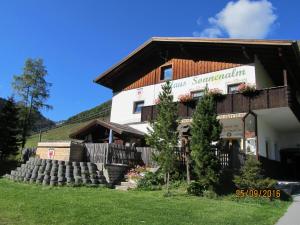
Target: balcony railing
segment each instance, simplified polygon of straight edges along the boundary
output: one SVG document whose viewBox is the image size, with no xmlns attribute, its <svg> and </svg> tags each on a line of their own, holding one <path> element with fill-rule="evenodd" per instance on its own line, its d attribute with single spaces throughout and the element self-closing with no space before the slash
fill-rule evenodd
<svg viewBox="0 0 300 225">
<path fill-rule="evenodd" d="M 243 113 L 252 110 L 266 109 L 284 107 L 290 107 L 300 122 L 300 105 L 297 100 L 295 91 L 286 86 L 280 86 L 278 87 L 271 88 L 260 90 L 258 90 L 256 95 L 251 97 L 246 96 L 240 93 L 230 94 L 224 95 L 221 99 L 217 100 L 216 105 L 216 110 L 218 114 L 222 114 Z M 178 116 L 182 118 L 190 118 L 194 112 L 196 105 L 196 101 L 184 103 L 178 103 Z M 150 121 L 156 118 L 157 112 L 155 105 L 142 107 L 141 121 Z"/>
</svg>

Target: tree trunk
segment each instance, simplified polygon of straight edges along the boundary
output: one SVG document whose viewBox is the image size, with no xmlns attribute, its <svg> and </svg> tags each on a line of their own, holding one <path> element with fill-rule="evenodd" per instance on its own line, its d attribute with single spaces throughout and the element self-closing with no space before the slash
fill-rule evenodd
<svg viewBox="0 0 300 225">
<path fill-rule="evenodd" d="M 170 174 L 171 173 L 167 172 L 167 180 L 166 184 L 167 194 L 169 194 L 169 186 Z"/>
<path fill-rule="evenodd" d="M 187 182 L 189 185 L 191 180 L 190 175 L 190 167 L 191 159 L 190 155 L 189 140 L 187 139 L 185 139 L 184 144 L 185 153 L 186 167 Z"/>
<path fill-rule="evenodd" d="M 190 174 L 190 156 L 188 152 L 186 155 L 186 170 L 187 178 L 187 182 L 189 185 L 191 181 Z"/>
<path fill-rule="evenodd" d="M 23 129 L 22 136 L 22 149 L 24 148 L 26 141 L 27 134 L 28 130 L 29 122 L 30 124 L 30 119 L 32 111 L 33 105 L 33 95 L 31 95 L 30 105 L 28 113 L 26 113 Z"/>
</svg>

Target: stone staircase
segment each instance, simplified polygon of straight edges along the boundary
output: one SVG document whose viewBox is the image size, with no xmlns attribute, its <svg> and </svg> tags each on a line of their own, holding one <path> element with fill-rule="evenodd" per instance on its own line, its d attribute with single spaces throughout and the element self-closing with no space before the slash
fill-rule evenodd
<svg viewBox="0 0 300 225">
<path fill-rule="evenodd" d="M 117 190 L 124 191 L 128 191 L 129 189 L 133 189 L 137 188 L 137 184 L 132 182 L 126 181 L 122 182 L 121 181 L 120 185 L 115 185 L 115 189 Z"/>
</svg>

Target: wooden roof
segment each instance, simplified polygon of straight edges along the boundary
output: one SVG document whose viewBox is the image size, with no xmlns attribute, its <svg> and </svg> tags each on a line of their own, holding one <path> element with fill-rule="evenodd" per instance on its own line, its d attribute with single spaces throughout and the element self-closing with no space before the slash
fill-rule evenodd
<svg viewBox="0 0 300 225">
<path fill-rule="evenodd" d="M 282 69 L 281 63 L 283 58 L 294 73 L 298 73 L 300 70 L 300 60 L 299 47 L 297 41 L 291 40 L 266 40 L 244 39 L 223 39 L 193 38 L 161 37 L 153 37 L 135 50 L 119 62 L 98 76 L 94 81 L 95 82 L 109 88 L 113 89 L 116 81 L 121 81 L 120 79 L 125 72 L 130 68 L 135 68 L 144 64 L 155 57 L 157 58 L 161 57 L 162 52 L 168 52 L 170 56 L 164 56 L 172 58 L 172 54 L 180 52 L 191 55 L 192 57 L 196 54 L 205 54 L 210 55 L 214 52 L 222 55 L 246 58 L 253 60 L 255 55 L 259 57 L 263 64 L 271 75 L 281 69 Z"/>
<path fill-rule="evenodd" d="M 122 135 L 127 135 L 137 137 L 144 137 L 144 133 L 131 127 L 127 125 L 124 125 L 111 122 L 107 122 L 99 120 L 100 119 L 95 119 L 86 125 L 80 128 L 76 131 L 72 133 L 68 136 L 71 136 L 69 137 L 75 139 L 88 133 L 92 130 L 96 128 L 97 126 L 101 126 L 108 129 L 112 129 L 115 133 Z"/>
</svg>

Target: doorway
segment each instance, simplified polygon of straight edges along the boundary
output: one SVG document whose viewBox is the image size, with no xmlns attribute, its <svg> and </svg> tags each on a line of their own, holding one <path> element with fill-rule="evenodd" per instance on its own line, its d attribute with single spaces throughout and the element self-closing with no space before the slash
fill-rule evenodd
<svg viewBox="0 0 300 225">
<path fill-rule="evenodd" d="M 292 149 L 281 149 L 280 153 L 281 155 L 281 162 L 283 166 L 284 177 L 282 178 L 289 180 L 296 181 L 300 181 L 300 149 L 296 148 Z"/>
<path fill-rule="evenodd" d="M 229 163 L 228 163 L 230 168 L 235 169 L 240 169 L 244 162 L 244 154 L 242 153 L 241 142 L 241 138 L 224 138 L 223 141 L 223 148 L 226 153 L 228 153 Z"/>
</svg>

